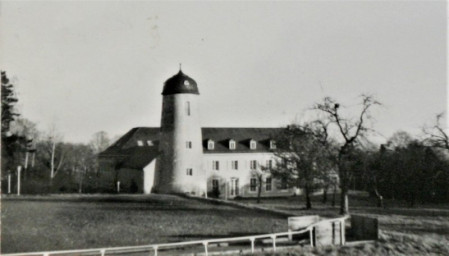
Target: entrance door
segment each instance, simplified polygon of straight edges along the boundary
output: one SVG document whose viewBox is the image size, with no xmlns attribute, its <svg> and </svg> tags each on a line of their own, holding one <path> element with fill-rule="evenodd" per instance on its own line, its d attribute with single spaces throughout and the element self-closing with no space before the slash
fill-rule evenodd
<svg viewBox="0 0 449 256">
<path fill-rule="evenodd" d="M 239 180 L 237 178 L 233 178 L 231 179 L 230 190 L 230 196 L 233 197 L 234 197 L 239 195 Z"/>
<path fill-rule="evenodd" d="M 219 196 L 219 180 L 217 179 L 213 179 L 212 182 L 212 196 L 218 198 Z"/>
</svg>

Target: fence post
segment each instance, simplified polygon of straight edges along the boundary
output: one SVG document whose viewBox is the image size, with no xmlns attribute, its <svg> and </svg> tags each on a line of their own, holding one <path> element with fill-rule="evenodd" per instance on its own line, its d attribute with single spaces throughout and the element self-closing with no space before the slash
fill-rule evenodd
<svg viewBox="0 0 449 256">
<path fill-rule="evenodd" d="M 8 194 L 12 193 L 11 192 L 11 174 L 8 174 Z"/>
<path fill-rule="evenodd" d="M 105 256 L 105 251 L 107 250 L 104 249 L 102 249 L 100 250 L 101 256 Z"/>
<path fill-rule="evenodd" d="M 250 238 L 251 244 L 251 253 L 254 253 L 255 246 L 254 241 L 255 243 L 255 238 Z"/>
<path fill-rule="evenodd" d="M 344 245 L 345 243 L 345 221 L 343 218 L 340 222 L 340 241 L 341 245 Z"/>
<path fill-rule="evenodd" d="M 21 177 L 21 166 L 18 166 L 17 169 L 17 174 L 18 172 L 17 176 L 18 180 L 17 181 L 17 195 L 20 195 Z"/>
<path fill-rule="evenodd" d="M 153 247 L 155 252 L 154 256 L 157 256 L 158 252 L 158 246 L 155 246 Z"/>
<path fill-rule="evenodd" d="M 312 227 L 308 230 L 310 231 L 309 234 L 310 243 L 311 247 L 314 247 L 313 238 L 313 227 Z"/>
<path fill-rule="evenodd" d="M 276 235 L 272 235 L 271 237 L 273 241 L 273 250 L 276 251 Z"/>
<path fill-rule="evenodd" d="M 205 250 L 205 255 L 208 256 L 208 242 L 203 242 L 203 243 Z"/>
</svg>

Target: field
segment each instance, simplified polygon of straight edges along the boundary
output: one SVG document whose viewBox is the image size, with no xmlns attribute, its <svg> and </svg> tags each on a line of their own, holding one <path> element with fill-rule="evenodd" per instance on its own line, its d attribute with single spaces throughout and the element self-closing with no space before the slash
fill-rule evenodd
<svg viewBox="0 0 449 256">
<path fill-rule="evenodd" d="M 168 195 L 130 196 L 132 195 L 90 196 L 59 195 L 57 196 L 31 196 L 20 198 L 2 198 L 1 207 L 2 212 L 1 221 L 1 248 L 2 253 L 91 248 L 117 246 L 128 246 L 201 239 L 285 231 L 288 225 L 285 218 L 227 206 L 211 204 Z"/>
<path fill-rule="evenodd" d="M 375 243 L 363 244 L 352 247 L 334 247 L 296 250 L 292 250 L 290 255 L 407 255 L 449 255 L 449 207 L 440 205 L 421 205 L 414 208 L 409 208 L 400 202 L 386 201 L 385 208 L 379 208 L 375 207 L 375 201 L 366 196 L 350 196 L 350 214 L 358 214 L 370 217 L 376 217 L 379 221 L 379 227 L 381 231 L 381 239 Z M 339 208 L 330 206 L 329 204 L 323 205 L 320 201 L 320 197 L 313 197 L 313 209 L 307 211 L 304 207 L 304 203 L 301 197 L 292 197 L 290 198 L 282 198 L 262 199 L 260 206 L 287 211 L 300 215 L 311 215 L 315 214 L 330 217 L 337 216 Z M 256 204 L 255 200 L 246 199 L 239 202 L 249 204 Z"/>
<path fill-rule="evenodd" d="M 83 195 L 56 195 L 54 196 L 27 196 L 19 198 L 11 197 L 2 199 L 2 227 L 1 248 L 3 253 L 18 252 L 139 245 L 181 241 L 287 231 L 287 218 L 264 213 L 167 195 Z M 381 233 L 380 241 L 344 247 L 297 248 L 279 252 L 279 255 L 449 255 L 449 207 L 426 205 L 410 209 L 397 202 L 387 201 L 384 209 L 376 208 L 372 199 L 361 196 L 350 196 L 351 213 L 379 218 Z M 337 216 L 338 208 L 321 204 L 319 197 L 313 197 L 313 210 L 305 210 L 301 197 L 263 199 L 260 206 L 291 212 L 295 215 L 307 215 L 316 214 L 329 217 Z M 254 199 L 246 199 L 237 201 L 244 204 L 256 204 Z"/>
</svg>

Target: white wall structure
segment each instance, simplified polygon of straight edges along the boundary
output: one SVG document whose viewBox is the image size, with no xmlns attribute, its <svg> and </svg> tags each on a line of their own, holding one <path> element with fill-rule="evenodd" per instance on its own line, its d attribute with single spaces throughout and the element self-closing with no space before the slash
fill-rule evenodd
<svg viewBox="0 0 449 256">
<path fill-rule="evenodd" d="M 256 173 L 263 167 L 276 164 L 275 154 L 276 144 L 275 138 L 283 130 L 279 128 L 200 127 L 199 93 L 197 83 L 191 78 L 180 72 L 169 79 L 165 82 L 162 93 L 163 99 L 161 121 L 161 127 L 138 127 L 132 129 L 110 147 L 100 154 L 103 163 L 108 163 L 108 167 L 111 173 L 119 171 L 124 190 L 133 182 L 138 180 L 134 172 L 142 172 L 139 190 L 145 193 L 187 193 L 199 196 L 210 196 L 224 198 L 247 197 L 254 197 L 258 195 L 259 180 Z M 287 183 L 272 177 L 268 171 L 263 174 L 261 197 L 282 196 L 300 194 L 300 189 L 289 187 Z"/>
<path fill-rule="evenodd" d="M 256 153 L 205 153 L 203 159 L 203 165 L 206 170 L 207 178 L 207 191 L 213 196 L 217 196 L 221 198 L 250 197 L 256 197 L 258 194 L 259 181 L 255 172 L 262 173 L 262 191 L 261 196 L 283 196 L 296 194 L 300 193 L 296 188 L 288 187 L 279 180 L 273 178 L 268 171 L 262 172 L 261 168 L 270 166 L 269 160 L 274 168 L 276 164 L 276 158 L 274 154 L 269 152 Z M 250 179 L 255 179 L 252 183 Z M 250 163 L 254 161 L 257 164 Z M 218 192 L 218 194 L 213 194 Z"/>
<path fill-rule="evenodd" d="M 160 154 L 158 159 L 160 163 L 157 170 L 157 180 L 155 186 L 155 191 L 162 193 L 188 193 L 198 195 L 205 195 L 206 191 L 206 178 L 202 164 L 203 148 L 201 143 L 202 139 L 200 120 L 199 102 L 199 92 L 195 81 L 181 72 L 166 81 L 163 92 L 163 99 L 160 140 L 159 147 Z"/>
</svg>

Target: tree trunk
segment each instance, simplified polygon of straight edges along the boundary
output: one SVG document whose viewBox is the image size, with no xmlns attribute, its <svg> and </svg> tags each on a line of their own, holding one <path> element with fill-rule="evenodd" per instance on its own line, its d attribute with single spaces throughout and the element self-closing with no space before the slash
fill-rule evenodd
<svg viewBox="0 0 449 256">
<path fill-rule="evenodd" d="M 260 197 L 261 199 L 262 185 L 262 178 L 260 178 L 259 181 L 258 191 L 257 200 L 257 204 L 259 204 L 261 202 Z"/>
<path fill-rule="evenodd" d="M 310 196 L 310 192 L 309 185 L 307 184 L 305 185 L 305 189 L 306 205 L 306 209 L 311 209 L 312 207 Z"/>
<path fill-rule="evenodd" d="M 384 207 L 383 198 L 383 196 L 379 193 L 377 188 L 376 187 L 374 191 L 377 199 L 377 207 L 382 208 Z"/>
<path fill-rule="evenodd" d="M 349 209 L 348 194 L 347 190 L 342 189 L 341 194 L 340 211 L 340 213 L 341 215 L 345 215 L 349 214 Z"/>
<path fill-rule="evenodd" d="M 51 185 L 54 177 L 55 165 L 54 163 L 55 153 L 56 144 L 53 140 L 52 145 L 51 155 L 50 166 L 51 171 L 50 176 L 50 183 Z"/>
<path fill-rule="evenodd" d="M 337 186 L 335 183 L 333 189 L 332 203 L 332 207 L 335 207 L 336 205 L 336 198 L 337 190 Z"/>
<path fill-rule="evenodd" d="M 323 189 L 323 193 L 322 202 L 324 205 L 327 201 L 328 186 L 326 185 Z"/>
</svg>

